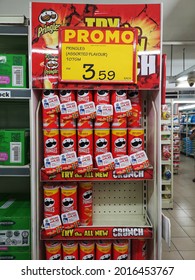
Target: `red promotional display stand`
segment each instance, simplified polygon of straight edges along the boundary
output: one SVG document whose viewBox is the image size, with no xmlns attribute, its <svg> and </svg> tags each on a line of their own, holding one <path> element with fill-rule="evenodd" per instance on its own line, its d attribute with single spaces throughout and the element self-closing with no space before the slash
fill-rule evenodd
<svg viewBox="0 0 195 280">
<path fill-rule="evenodd" d="M 32 196 L 33 205 L 32 210 L 33 216 L 37 217 L 32 234 L 32 249 L 34 259 L 161 259 L 161 198 L 160 194 L 161 182 L 160 157 L 161 55 L 161 4 L 119 4 L 105 5 L 53 3 L 45 3 L 31 2 L 31 27 L 30 46 L 31 68 L 31 118 L 32 164 L 32 182 L 34 189 Z M 108 242 L 110 251 L 106 253 Z"/>
</svg>

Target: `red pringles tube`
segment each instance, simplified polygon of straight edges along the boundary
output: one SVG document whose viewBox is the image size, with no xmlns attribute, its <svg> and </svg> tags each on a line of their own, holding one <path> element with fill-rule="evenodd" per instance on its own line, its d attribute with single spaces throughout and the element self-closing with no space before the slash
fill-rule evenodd
<svg viewBox="0 0 195 280">
<path fill-rule="evenodd" d="M 95 260 L 95 243 L 92 241 L 82 241 L 81 243 L 80 241 L 79 248 L 79 252 L 80 260 Z"/>
<path fill-rule="evenodd" d="M 111 241 L 107 240 L 103 241 L 101 240 L 96 243 L 96 260 L 111 260 L 112 256 L 112 245 Z"/>
<path fill-rule="evenodd" d="M 98 155 L 103 154 L 109 152 L 110 152 L 110 127 L 109 123 L 105 122 L 102 123 L 96 122 L 94 128 L 94 158 Z"/>
<path fill-rule="evenodd" d="M 44 184 L 43 188 L 44 190 L 44 218 L 51 217 L 51 216 L 60 215 L 60 188 L 58 185 L 54 185 Z"/>
<path fill-rule="evenodd" d="M 125 128 L 119 128 L 117 129 L 112 129 L 111 132 L 111 147 L 112 147 L 111 151 L 114 158 L 122 156 L 127 154 L 127 129 Z"/>
<path fill-rule="evenodd" d="M 129 244 L 130 241 L 126 240 L 114 240 L 113 245 L 113 260 L 125 260 L 129 259 L 130 255 Z"/>
<path fill-rule="evenodd" d="M 61 213 L 65 213 L 73 210 L 77 210 L 77 183 L 73 183 L 75 182 L 68 184 L 61 185 Z"/>
<path fill-rule="evenodd" d="M 80 219 L 80 222 L 81 226 L 89 226 L 93 225 L 93 183 L 91 182 L 80 182 L 78 186 L 78 211 Z"/>
<path fill-rule="evenodd" d="M 53 53 L 49 53 L 45 55 L 44 66 L 44 88 L 47 89 L 53 89 L 58 87 L 58 81 L 59 69 L 58 54 Z"/>
<path fill-rule="evenodd" d="M 61 103 L 69 102 L 77 100 L 76 99 L 75 95 L 76 95 L 74 91 L 72 90 L 60 90 L 59 93 L 59 98 Z"/>
<path fill-rule="evenodd" d="M 140 104 L 139 104 L 134 103 L 130 105 L 132 105 L 131 113 L 129 117 L 127 119 L 128 127 L 132 128 L 136 128 L 137 126 L 137 128 L 141 127 L 142 121 L 142 110 Z"/>
<path fill-rule="evenodd" d="M 44 158 L 45 158 L 49 156 L 58 155 L 60 152 L 60 143 L 59 130 L 57 129 L 43 129 L 43 133 L 44 147 Z"/>
<path fill-rule="evenodd" d="M 131 259 L 134 260 L 147 260 L 148 256 L 147 255 L 147 240 L 145 239 L 132 239 L 131 244 Z"/>
<path fill-rule="evenodd" d="M 77 133 L 78 147 L 77 153 L 78 157 L 85 155 L 91 154 L 89 155 L 93 156 L 93 131 L 92 126 L 90 121 L 85 121 L 87 122 L 79 122 L 78 125 Z"/>
<path fill-rule="evenodd" d="M 62 256 L 63 260 L 77 260 L 79 259 L 78 252 L 79 254 L 78 246 L 78 242 L 74 241 L 63 241 L 62 244 Z"/>
<path fill-rule="evenodd" d="M 110 92 L 107 90 L 98 90 L 94 92 L 94 102 L 96 106 L 99 104 L 110 104 Z"/>
<path fill-rule="evenodd" d="M 127 99 L 127 91 L 125 90 L 115 90 L 117 91 L 112 91 L 111 96 L 111 103 L 114 107 L 114 103 L 116 102 L 119 102 Z"/>
<path fill-rule="evenodd" d="M 74 151 L 76 152 L 77 150 L 77 137 L 76 128 L 71 128 L 73 129 L 60 129 L 60 146 L 61 154 L 64 153 L 66 153 Z"/>
<path fill-rule="evenodd" d="M 59 127 L 59 118 L 58 114 L 52 113 L 54 114 L 47 114 L 45 111 L 44 109 L 42 113 L 43 129 L 58 129 Z"/>
<path fill-rule="evenodd" d="M 128 155 L 130 155 L 139 151 L 144 150 L 144 129 L 142 128 L 128 128 Z"/>
<path fill-rule="evenodd" d="M 46 260 L 61 260 L 62 258 L 62 256 L 61 243 L 57 241 L 45 241 L 46 256 Z"/>
<path fill-rule="evenodd" d="M 76 97 L 77 102 L 78 106 L 80 104 L 87 103 L 93 101 L 93 98 L 92 91 L 88 90 L 78 90 L 76 94 L 77 99 Z"/>
</svg>

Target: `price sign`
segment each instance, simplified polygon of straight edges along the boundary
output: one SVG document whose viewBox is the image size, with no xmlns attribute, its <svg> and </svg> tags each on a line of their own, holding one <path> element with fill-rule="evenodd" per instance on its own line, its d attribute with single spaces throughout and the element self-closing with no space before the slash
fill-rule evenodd
<svg viewBox="0 0 195 280">
<path fill-rule="evenodd" d="M 136 54 L 137 35 L 136 30 L 128 28 L 89 28 L 83 27 L 74 29 L 67 27 L 62 29 L 59 31 L 60 51 L 60 62 L 61 66 L 60 73 L 60 81 L 63 82 L 110 83 L 137 83 L 137 52 Z"/>
</svg>

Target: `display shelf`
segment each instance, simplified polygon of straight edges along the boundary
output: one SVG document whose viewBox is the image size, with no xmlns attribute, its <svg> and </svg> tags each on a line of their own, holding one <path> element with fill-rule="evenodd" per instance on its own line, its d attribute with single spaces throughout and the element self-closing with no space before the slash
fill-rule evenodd
<svg viewBox="0 0 195 280">
<path fill-rule="evenodd" d="M 22 25 L 1 25 L 0 23 L 0 35 L 18 35 L 16 36 L 23 35 L 28 35 L 28 26 Z"/>
<path fill-rule="evenodd" d="M 30 165 L 20 166 L 6 166 L 0 165 L 0 177 L 5 176 L 9 176 L 7 177 L 14 176 L 21 177 L 30 176 Z"/>
<path fill-rule="evenodd" d="M 152 180 L 153 178 L 153 167 L 151 166 L 150 168 L 143 170 L 132 171 L 129 173 L 118 175 L 113 171 L 101 172 L 96 169 L 90 172 L 86 172 L 85 174 L 78 174 L 74 171 L 63 171 L 59 173 L 50 175 L 46 173 L 46 169 L 42 168 L 40 172 L 40 178 L 42 182 L 57 181 L 106 181 L 112 181 L 119 180 L 119 179 L 124 181 L 135 180 Z"/>
</svg>

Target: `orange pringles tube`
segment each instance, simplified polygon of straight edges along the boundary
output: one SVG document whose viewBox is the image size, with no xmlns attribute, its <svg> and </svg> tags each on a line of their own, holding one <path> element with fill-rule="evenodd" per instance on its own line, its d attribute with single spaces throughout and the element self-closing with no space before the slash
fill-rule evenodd
<svg viewBox="0 0 195 280">
<path fill-rule="evenodd" d="M 127 240 L 115 240 L 113 243 L 113 260 L 125 260 L 129 259 L 129 241 Z"/>
<path fill-rule="evenodd" d="M 112 244 L 109 240 L 103 241 L 101 240 L 96 243 L 96 260 L 111 260 L 112 256 Z"/>
<path fill-rule="evenodd" d="M 45 241 L 46 255 L 46 260 L 61 260 L 62 258 L 62 256 L 61 243 L 57 241 Z"/>
<path fill-rule="evenodd" d="M 80 260 L 94 260 L 95 258 L 95 243 L 92 241 L 82 241 L 84 242 L 80 242 L 79 246 L 79 250 Z"/>
<path fill-rule="evenodd" d="M 78 186 L 78 211 L 80 219 L 80 222 L 81 226 L 89 226 L 93 225 L 93 183 L 91 182 L 80 182 Z"/>
<path fill-rule="evenodd" d="M 77 260 L 79 259 L 78 252 L 78 242 L 74 241 L 65 241 L 63 242 L 62 243 L 62 256 L 63 260 Z"/>
</svg>

